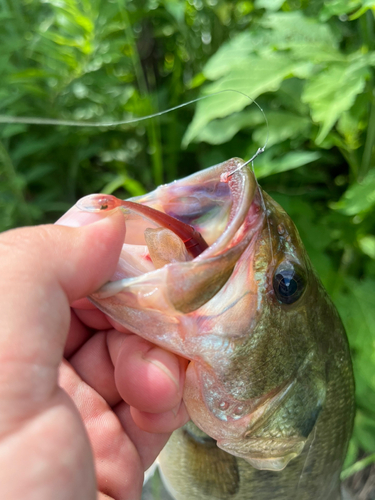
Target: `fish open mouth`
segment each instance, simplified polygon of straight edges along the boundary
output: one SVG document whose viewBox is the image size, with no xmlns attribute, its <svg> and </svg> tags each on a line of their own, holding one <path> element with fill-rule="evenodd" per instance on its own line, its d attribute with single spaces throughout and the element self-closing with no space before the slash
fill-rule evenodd
<svg viewBox="0 0 375 500">
<path fill-rule="evenodd" d="M 236 158 L 178 181 L 160 187 L 148 194 L 123 202 L 110 195 L 91 195 L 80 200 L 76 205 L 82 210 L 105 213 L 120 206 L 126 222 L 126 236 L 117 268 L 112 280 L 90 297 L 100 309 L 103 300 L 125 291 L 140 299 L 138 306 L 165 309 L 168 304 L 178 311 L 187 313 L 195 310 L 212 298 L 228 279 L 238 259 L 248 244 L 260 217 L 260 209 L 256 181 L 249 169 L 244 168 L 231 175 L 233 171 L 242 165 L 243 161 Z M 151 294 L 151 289 L 155 290 L 151 301 L 145 300 L 145 293 Z M 156 289 L 161 289 L 162 285 L 167 285 L 162 298 Z"/>
</svg>

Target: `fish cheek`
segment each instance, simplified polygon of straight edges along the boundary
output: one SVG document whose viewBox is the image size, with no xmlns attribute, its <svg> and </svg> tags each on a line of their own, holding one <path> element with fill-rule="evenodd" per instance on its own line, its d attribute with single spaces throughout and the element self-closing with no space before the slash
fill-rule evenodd
<svg viewBox="0 0 375 500">
<path fill-rule="evenodd" d="M 300 454 L 319 417 L 321 411 L 324 405 L 326 394 L 326 381 L 325 364 L 317 353 L 312 351 L 308 355 L 290 385 L 285 398 L 264 422 L 256 429 L 248 431 L 246 435 L 250 445 L 248 461 L 257 468 L 267 468 L 272 470 L 273 465 L 281 468 L 285 467 L 290 460 Z"/>
</svg>

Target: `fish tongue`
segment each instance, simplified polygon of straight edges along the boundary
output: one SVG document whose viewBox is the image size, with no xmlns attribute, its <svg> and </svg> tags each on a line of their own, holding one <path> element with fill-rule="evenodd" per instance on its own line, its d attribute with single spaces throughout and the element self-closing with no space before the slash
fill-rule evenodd
<svg viewBox="0 0 375 500">
<path fill-rule="evenodd" d="M 175 262 L 185 262 L 191 259 L 184 243 L 173 231 L 165 228 L 147 228 L 144 233 L 145 240 L 148 248 L 151 259 L 156 269 L 162 268 L 167 264 Z"/>
</svg>

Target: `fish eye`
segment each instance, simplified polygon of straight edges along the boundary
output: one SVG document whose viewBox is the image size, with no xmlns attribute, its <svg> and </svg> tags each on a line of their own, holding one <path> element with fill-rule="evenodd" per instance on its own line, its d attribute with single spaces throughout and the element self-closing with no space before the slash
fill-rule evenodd
<svg viewBox="0 0 375 500">
<path fill-rule="evenodd" d="M 302 295 L 306 285 L 306 281 L 304 275 L 305 273 L 299 265 L 288 262 L 282 262 L 277 269 L 273 278 L 273 286 L 276 297 L 282 304 L 291 304 L 296 302 Z"/>
</svg>

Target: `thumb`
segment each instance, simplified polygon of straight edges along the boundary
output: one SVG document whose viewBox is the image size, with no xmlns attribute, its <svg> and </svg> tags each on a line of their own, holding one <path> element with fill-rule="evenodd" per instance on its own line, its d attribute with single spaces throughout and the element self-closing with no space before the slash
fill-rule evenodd
<svg viewBox="0 0 375 500">
<path fill-rule="evenodd" d="M 13 398 L 40 401 L 49 396 L 56 385 L 58 366 L 61 360 L 70 322 L 70 303 L 93 292 L 109 279 L 114 272 L 119 256 L 125 233 L 124 218 L 118 210 L 99 222 L 79 228 L 51 225 L 11 230 L 0 235 L 0 316 L 1 320 L 0 351 L 0 416 L 3 404 L 8 406 Z"/>
</svg>

